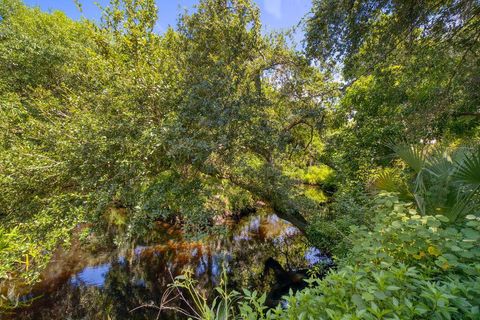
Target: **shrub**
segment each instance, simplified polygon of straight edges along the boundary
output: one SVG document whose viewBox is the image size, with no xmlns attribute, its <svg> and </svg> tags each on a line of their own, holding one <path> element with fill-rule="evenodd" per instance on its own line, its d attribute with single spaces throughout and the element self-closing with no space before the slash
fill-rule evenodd
<svg viewBox="0 0 480 320">
<path fill-rule="evenodd" d="M 265 317 L 269 319 L 454 319 L 478 319 L 480 315 L 479 309 L 480 293 L 480 218 L 472 215 L 467 217 L 467 222 L 460 224 L 452 224 L 443 216 L 420 216 L 411 204 L 400 202 L 397 196 L 381 194 L 376 202 L 376 216 L 373 230 L 369 230 L 365 227 L 352 227 L 351 237 L 354 244 L 349 255 L 340 261 L 338 270 L 332 272 L 324 279 L 311 279 L 309 288 L 286 297 L 286 308 L 280 306 L 258 317 Z M 248 313 L 245 318 L 253 318 Z"/>
</svg>

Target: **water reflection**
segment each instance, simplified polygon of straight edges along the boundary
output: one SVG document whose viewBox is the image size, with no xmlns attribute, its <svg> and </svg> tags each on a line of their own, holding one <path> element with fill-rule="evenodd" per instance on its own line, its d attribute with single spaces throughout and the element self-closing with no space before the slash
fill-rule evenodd
<svg viewBox="0 0 480 320">
<path fill-rule="evenodd" d="M 72 285 L 88 285 L 100 287 L 103 287 L 105 282 L 105 278 L 107 274 L 111 267 L 111 263 L 107 263 L 97 266 L 89 266 L 85 268 L 80 272 L 74 275 L 70 280 Z"/>
<path fill-rule="evenodd" d="M 303 268 L 319 262 L 323 259 L 319 251 L 306 246 L 304 239 L 294 227 L 271 213 L 262 213 L 239 220 L 232 230 L 230 236 L 219 239 L 211 239 L 202 243 L 183 240 L 179 231 L 165 225 L 159 225 L 157 233 L 143 243 L 105 253 L 96 253 L 80 252 L 78 248 L 71 248 L 77 252 L 64 255 L 64 259 L 57 258 L 46 271 L 44 277 L 45 281 L 35 288 L 30 296 L 42 296 L 28 308 L 20 311 L 14 318 L 21 319 L 151 319 L 156 317 L 156 310 L 145 308 L 137 309 L 134 313 L 129 311 L 143 304 L 158 303 L 172 278 L 180 274 L 188 267 L 195 271 L 199 289 L 208 293 L 218 283 L 223 264 L 227 266 L 230 286 L 237 288 L 242 287 L 268 291 L 270 281 L 263 276 L 265 261 L 272 257 L 288 270 Z M 160 319 L 182 319 L 181 315 L 164 313 Z"/>
</svg>

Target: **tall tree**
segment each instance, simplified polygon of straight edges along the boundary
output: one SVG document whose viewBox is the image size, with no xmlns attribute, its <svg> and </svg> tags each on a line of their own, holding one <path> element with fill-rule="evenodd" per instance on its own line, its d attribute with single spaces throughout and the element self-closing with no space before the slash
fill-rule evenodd
<svg viewBox="0 0 480 320">
<path fill-rule="evenodd" d="M 200 1 L 196 12 L 181 19 L 179 27 L 181 53 L 178 60 L 179 68 L 185 76 L 182 85 L 184 89 L 180 103 L 175 111 L 169 138 L 169 152 L 182 166 L 190 168 L 195 172 L 221 180 L 247 191 L 256 197 L 270 202 L 281 217 L 291 222 L 305 232 L 307 222 L 301 213 L 298 201 L 294 201 L 296 181 L 284 173 L 286 166 L 306 167 L 307 163 L 313 163 L 320 152 L 318 142 L 323 119 L 323 111 L 335 93 L 335 87 L 302 56 L 287 47 L 281 34 L 268 37 L 262 36 L 258 9 L 248 0 L 219 1 L 215 0 Z"/>
<path fill-rule="evenodd" d="M 327 69 L 333 66 L 341 68 L 345 83 L 345 95 L 333 117 L 341 130 L 332 134 L 337 149 L 341 144 L 348 148 L 354 144 L 365 164 L 384 163 L 389 150 L 385 146 L 389 140 L 408 139 L 416 142 L 437 140 L 444 135 L 463 136 L 479 125 L 479 61 L 480 6 L 476 0 L 405 1 L 380 0 L 370 1 L 341 1 L 315 0 L 312 13 L 307 23 L 307 53 Z"/>
</svg>

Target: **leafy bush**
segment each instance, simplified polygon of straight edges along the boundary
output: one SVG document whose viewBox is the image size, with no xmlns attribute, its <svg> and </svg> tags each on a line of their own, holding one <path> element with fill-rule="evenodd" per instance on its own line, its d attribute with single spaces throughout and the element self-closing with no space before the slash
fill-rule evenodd
<svg viewBox="0 0 480 320">
<path fill-rule="evenodd" d="M 451 224 L 444 216 L 436 215 L 420 216 L 411 204 L 401 202 L 396 195 L 382 194 L 376 201 L 376 216 L 372 231 L 365 227 L 352 227 L 351 239 L 353 246 L 350 254 L 338 262 L 339 266 L 338 271 L 331 272 L 325 279 L 311 279 L 309 288 L 285 298 L 286 309 L 280 306 L 261 315 L 246 314 L 245 318 L 254 319 L 266 318 L 271 319 L 410 319 L 414 318 L 429 319 L 478 319 L 480 315 L 479 305 L 480 295 L 480 218 L 472 215 L 467 217 L 467 222 L 460 224 Z"/>
<path fill-rule="evenodd" d="M 368 224 L 372 217 L 371 206 L 372 208 L 372 201 L 369 195 L 365 191 L 363 187 L 363 183 L 351 181 L 343 184 L 331 199 L 331 202 L 322 208 L 323 211 L 318 212 L 312 217 L 310 226 L 308 230 L 308 238 L 311 244 L 315 246 L 324 252 L 332 255 L 335 257 L 342 257 L 350 250 L 352 245 L 350 237 L 351 230 L 349 226 L 356 225 L 363 225 Z"/>
<path fill-rule="evenodd" d="M 310 166 L 305 169 L 298 169 L 287 171 L 286 174 L 292 178 L 297 179 L 309 184 L 316 184 L 320 185 L 332 183 L 335 176 L 334 170 L 326 165 L 322 164 L 320 165 L 316 165 Z"/>
<path fill-rule="evenodd" d="M 40 279 L 40 273 L 46 266 L 55 249 L 60 245 L 68 245 L 74 228 L 84 219 L 84 213 L 81 207 L 84 199 L 74 194 L 69 194 L 51 199 L 47 207 L 22 222 L 15 224 L 6 224 L 0 228 L 0 311 L 4 308 L 9 308 L 18 303 L 18 297 L 26 292 L 30 286 Z"/>
</svg>

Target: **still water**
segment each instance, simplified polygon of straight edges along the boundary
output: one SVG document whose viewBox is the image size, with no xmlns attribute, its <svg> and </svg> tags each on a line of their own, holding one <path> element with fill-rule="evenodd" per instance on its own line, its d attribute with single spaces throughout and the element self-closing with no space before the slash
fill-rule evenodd
<svg viewBox="0 0 480 320">
<path fill-rule="evenodd" d="M 271 257 L 287 270 L 295 270 L 304 269 L 326 259 L 318 250 L 307 246 L 304 238 L 295 227 L 279 218 L 271 212 L 261 212 L 232 223 L 228 235 L 215 239 L 211 239 L 201 242 L 186 241 L 179 230 L 165 224 L 158 224 L 155 236 L 124 248 L 109 250 L 86 251 L 75 245 L 68 251 L 57 254 L 43 275 L 43 281 L 23 299 L 34 299 L 30 306 L 12 315 L 12 319 L 33 319 L 37 320 L 68 319 L 157 319 L 158 310 L 148 305 L 158 305 L 167 287 L 175 276 L 182 274 L 187 268 L 191 268 L 198 283 L 197 288 L 208 296 L 219 282 L 222 272 L 222 266 L 226 267 L 229 285 L 233 288 L 246 288 L 269 292 L 276 286 L 274 277 L 264 274 L 265 262 Z M 161 312 L 159 319 L 183 319 L 182 315 L 166 312 Z M 171 302 L 182 306 L 180 301 Z"/>
</svg>

